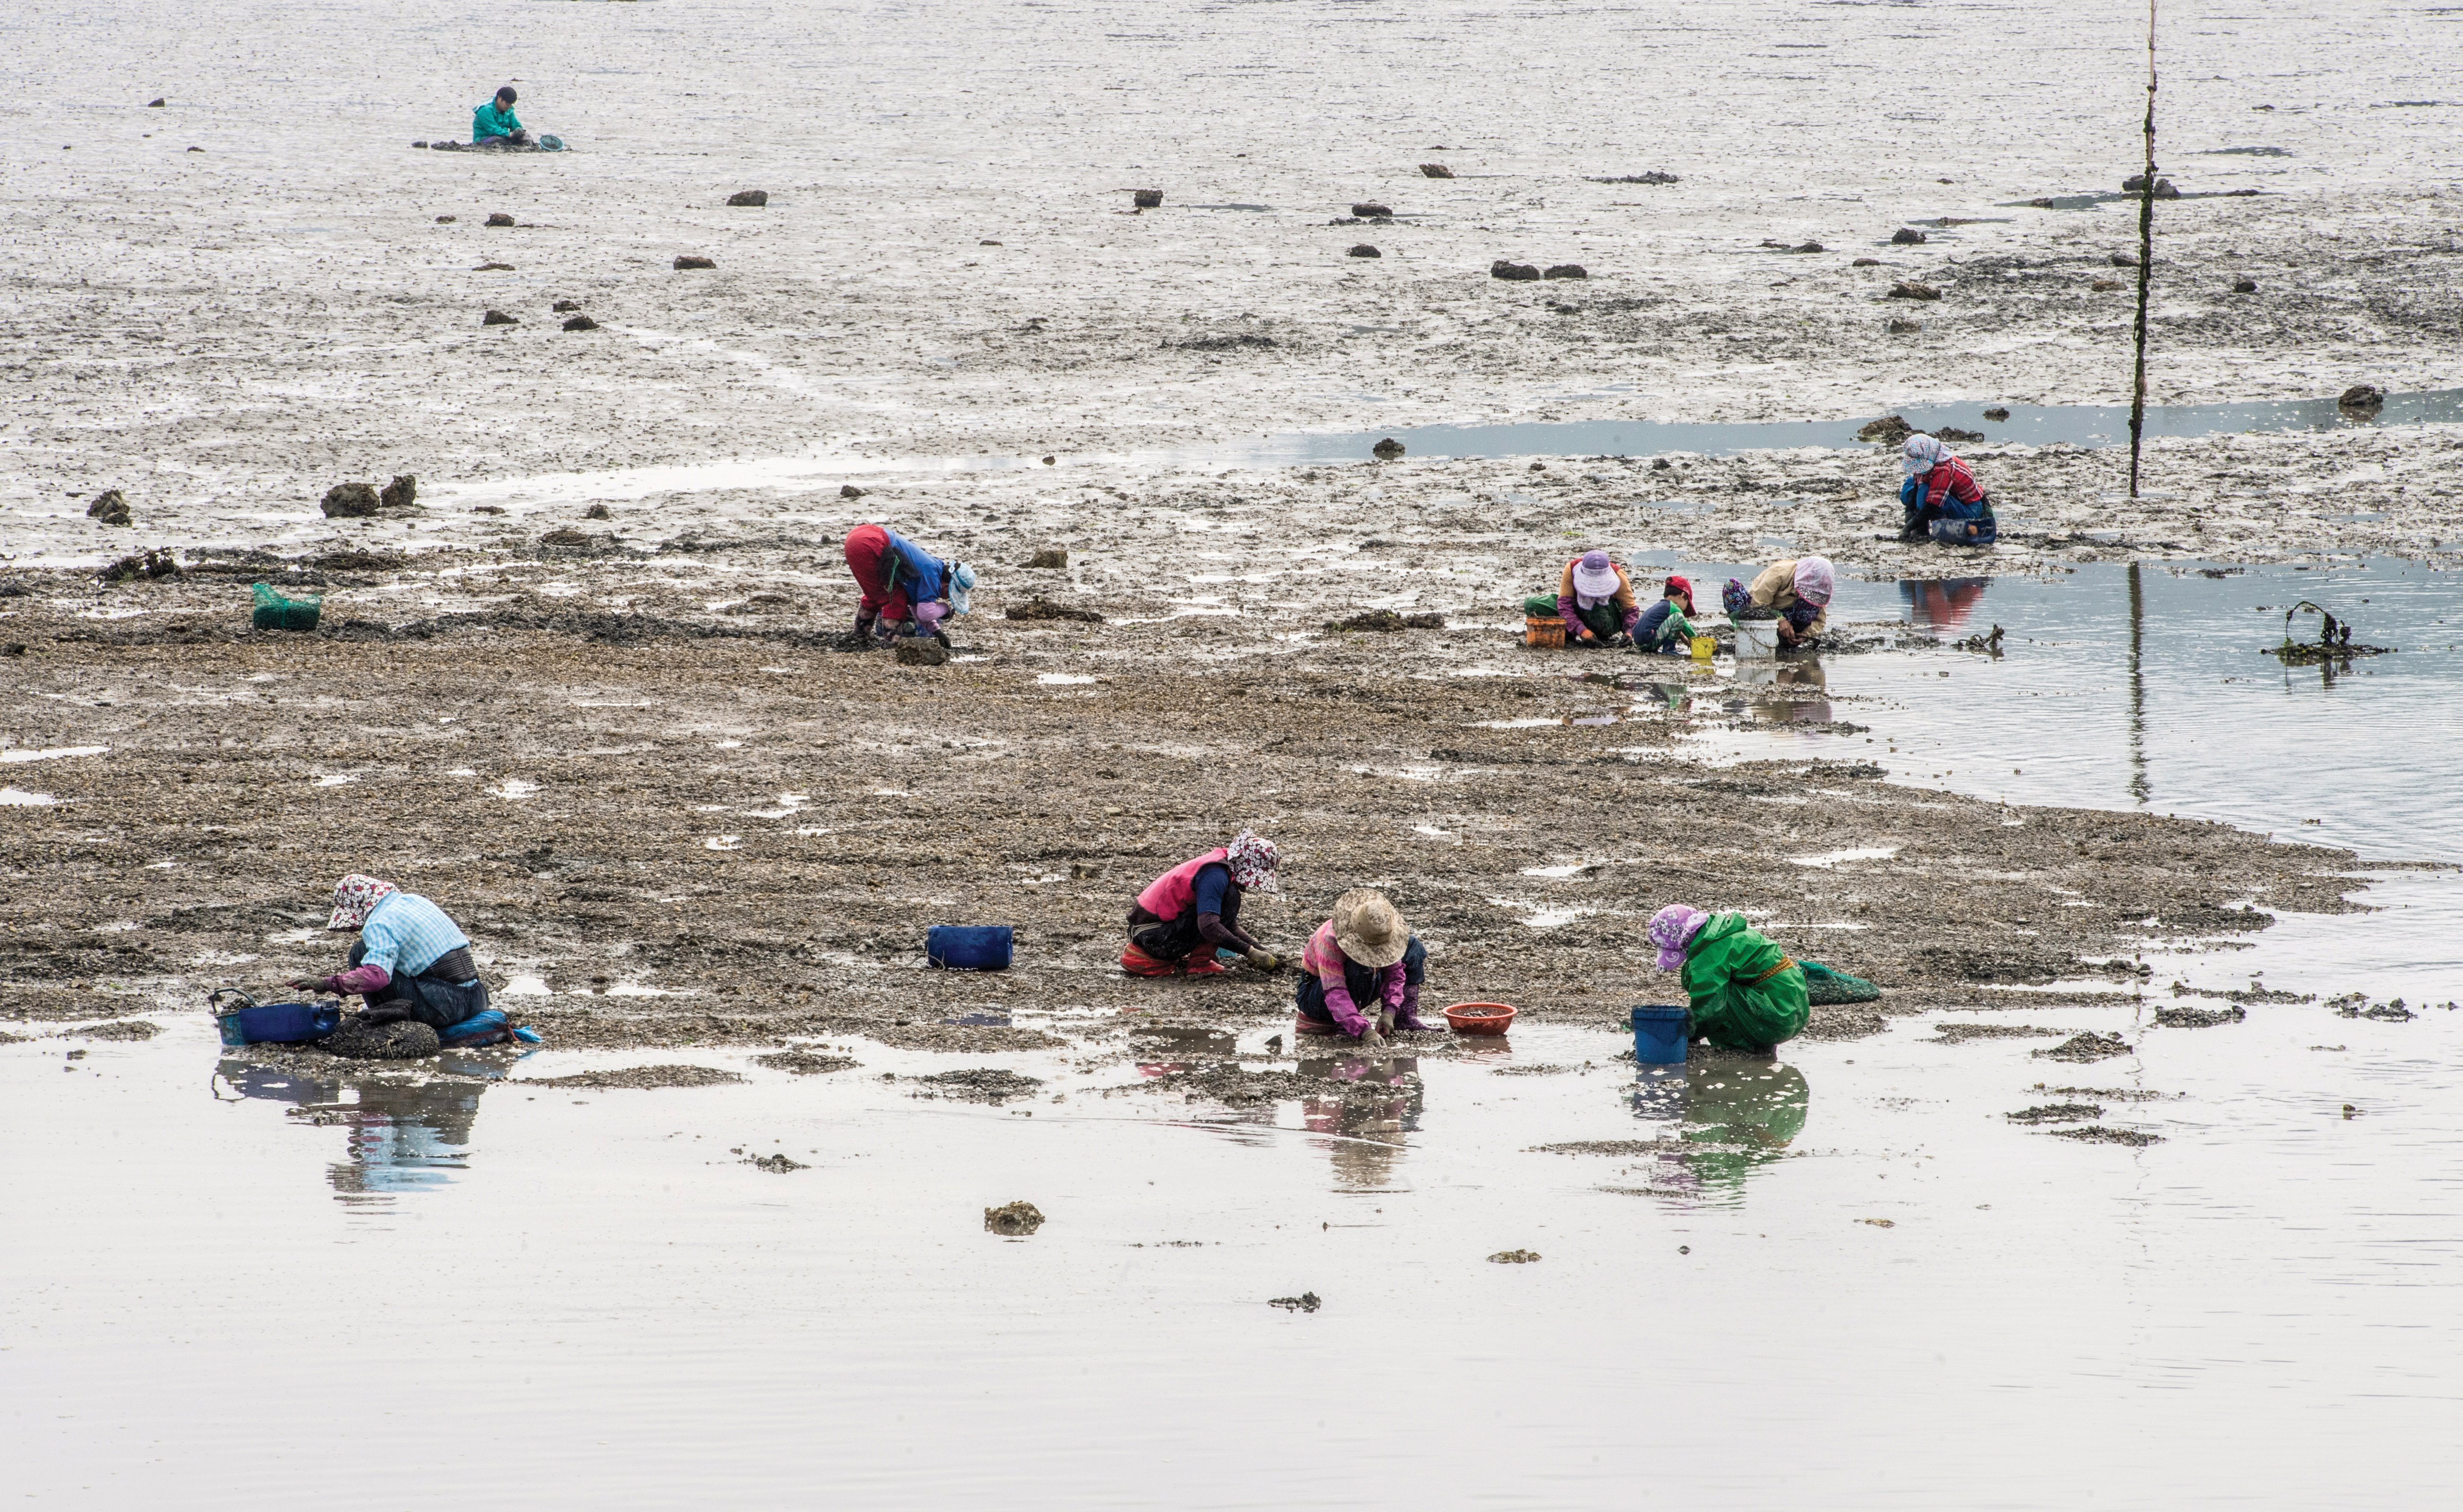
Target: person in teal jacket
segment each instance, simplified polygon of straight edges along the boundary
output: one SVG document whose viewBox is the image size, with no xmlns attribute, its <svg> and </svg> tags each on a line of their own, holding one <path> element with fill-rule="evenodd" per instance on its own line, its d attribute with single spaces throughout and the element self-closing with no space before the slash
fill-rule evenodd
<svg viewBox="0 0 2463 1512">
<path fill-rule="evenodd" d="M 1673 903 L 1655 914 L 1648 928 L 1661 970 L 1679 970 L 1690 1002 L 1689 1034 L 1722 1049 L 1763 1051 L 1799 1034 L 1809 1022 L 1810 1008 L 1805 972 L 1772 942 L 1749 927 L 1741 913 L 1710 914 Z"/>
<path fill-rule="evenodd" d="M 528 146 L 533 144 L 531 135 L 515 116 L 512 108 L 518 97 L 515 89 L 506 86 L 499 89 L 491 100 L 474 109 L 472 145 L 481 147 Z"/>
</svg>

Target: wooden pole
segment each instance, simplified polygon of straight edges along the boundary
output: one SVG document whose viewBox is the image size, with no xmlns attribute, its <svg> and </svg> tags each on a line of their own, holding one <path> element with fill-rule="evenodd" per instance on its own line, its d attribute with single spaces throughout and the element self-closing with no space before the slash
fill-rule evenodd
<svg viewBox="0 0 2463 1512">
<path fill-rule="evenodd" d="M 2140 497 L 2140 464 L 2147 394 L 2147 314 L 2152 267 L 2151 246 L 2153 210 L 2157 176 L 2155 110 L 2158 82 L 2155 53 L 2157 0 L 2148 0 L 2147 106 L 2144 124 L 2145 161 L 2141 190 L 2135 341 L 2135 365 L 2130 424 L 2129 498 Z"/>
</svg>

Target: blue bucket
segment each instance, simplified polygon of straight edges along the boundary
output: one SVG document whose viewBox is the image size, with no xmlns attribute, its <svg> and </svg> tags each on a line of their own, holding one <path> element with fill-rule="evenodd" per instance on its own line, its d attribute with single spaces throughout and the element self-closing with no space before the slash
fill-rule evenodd
<svg viewBox="0 0 2463 1512">
<path fill-rule="evenodd" d="M 1013 929 L 1009 926 L 932 926 L 927 932 L 927 956 L 930 965 L 947 969 L 988 971 L 1006 970 L 1013 961 Z"/>
<path fill-rule="evenodd" d="M 330 1035 L 340 1026 L 340 1007 L 338 1001 L 319 1004 L 298 1003 L 252 1004 L 216 1015 L 222 1045 L 234 1048 L 260 1043 L 301 1043 Z"/>
<path fill-rule="evenodd" d="M 1637 1062 L 1642 1065 L 1681 1065 L 1687 1060 L 1689 1009 L 1683 1005 L 1638 1005 L 1630 1010 Z"/>
</svg>

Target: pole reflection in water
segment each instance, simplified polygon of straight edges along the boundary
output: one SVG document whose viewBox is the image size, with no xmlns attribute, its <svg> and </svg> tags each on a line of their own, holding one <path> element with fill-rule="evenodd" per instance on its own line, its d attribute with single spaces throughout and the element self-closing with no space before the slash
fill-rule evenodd
<svg viewBox="0 0 2463 1512">
<path fill-rule="evenodd" d="M 1651 1194 L 1726 1204 L 1741 1202 L 1748 1174 L 1781 1157 L 1805 1127 L 1810 1089 L 1799 1068 L 1771 1060 L 1712 1051 L 1680 1066 L 1646 1068 L 1635 1083 L 1631 1100 L 1636 1118 L 1662 1128 L 1655 1163 L 1646 1184 Z"/>
<path fill-rule="evenodd" d="M 1305 1055 L 1297 1063 L 1302 1085 L 1312 1088 L 1301 1099 L 1302 1125 L 1313 1133 L 1340 1136 L 1326 1141 L 1338 1188 L 1359 1189 L 1385 1186 L 1405 1145 L 1405 1134 L 1418 1131 L 1426 1094 L 1416 1056 L 1373 1057 L 1356 1052 L 1332 1055 Z"/>
<path fill-rule="evenodd" d="M 2141 564 L 2132 560 L 2126 572 L 2129 622 L 2128 680 L 2129 691 L 2129 756 L 2131 767 L 2129 788 L 2132 799 L 2142 807 L 2147 803 L 2149 792 L 2146 749 L 2145 689 L 2142 657 L 2144 626 L 2144 599 Z"/>
<path fill-rule="evenodd" d="M 244 1098 L 287 1103 L 294 1123 L 342 1128 L 344 1160 L 328 1168 L 328 1179 L 340 1201 L 353 1204 L 388 1203 L 402 1193 L 444 1184 L 465 1166 L 479 1097 L 502 1066 L 478 1057 L 447 1055 L 414 1081 L 403 1070 L 385 1071 L 339 1061 L 307 1067 L 257 1063 L 241 1056 L 227 1056 L 218 1064 L 218 1080 Z"/>
</svg>

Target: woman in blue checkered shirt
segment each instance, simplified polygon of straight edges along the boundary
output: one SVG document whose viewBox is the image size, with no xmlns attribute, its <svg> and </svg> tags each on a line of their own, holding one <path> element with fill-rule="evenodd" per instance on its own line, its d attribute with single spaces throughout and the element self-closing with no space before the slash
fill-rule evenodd
<svg viewBox="0 0 2463 1512">
<path fill-rule="evenodd" d="M 393 883 L 353 873 L 337 885 L 328 930 L 359 932 L 344 971 L 329 977 L 293 981 L 295 989 L 361 995 L 365 1003 L 364 1022 L 379 1025 L 415 1019 L 444 1032 L 488 1009 L 488 994 L 469 951 L 469 941 L 447 916 L 429 899 L 400 891 Z"/>
</svg>

